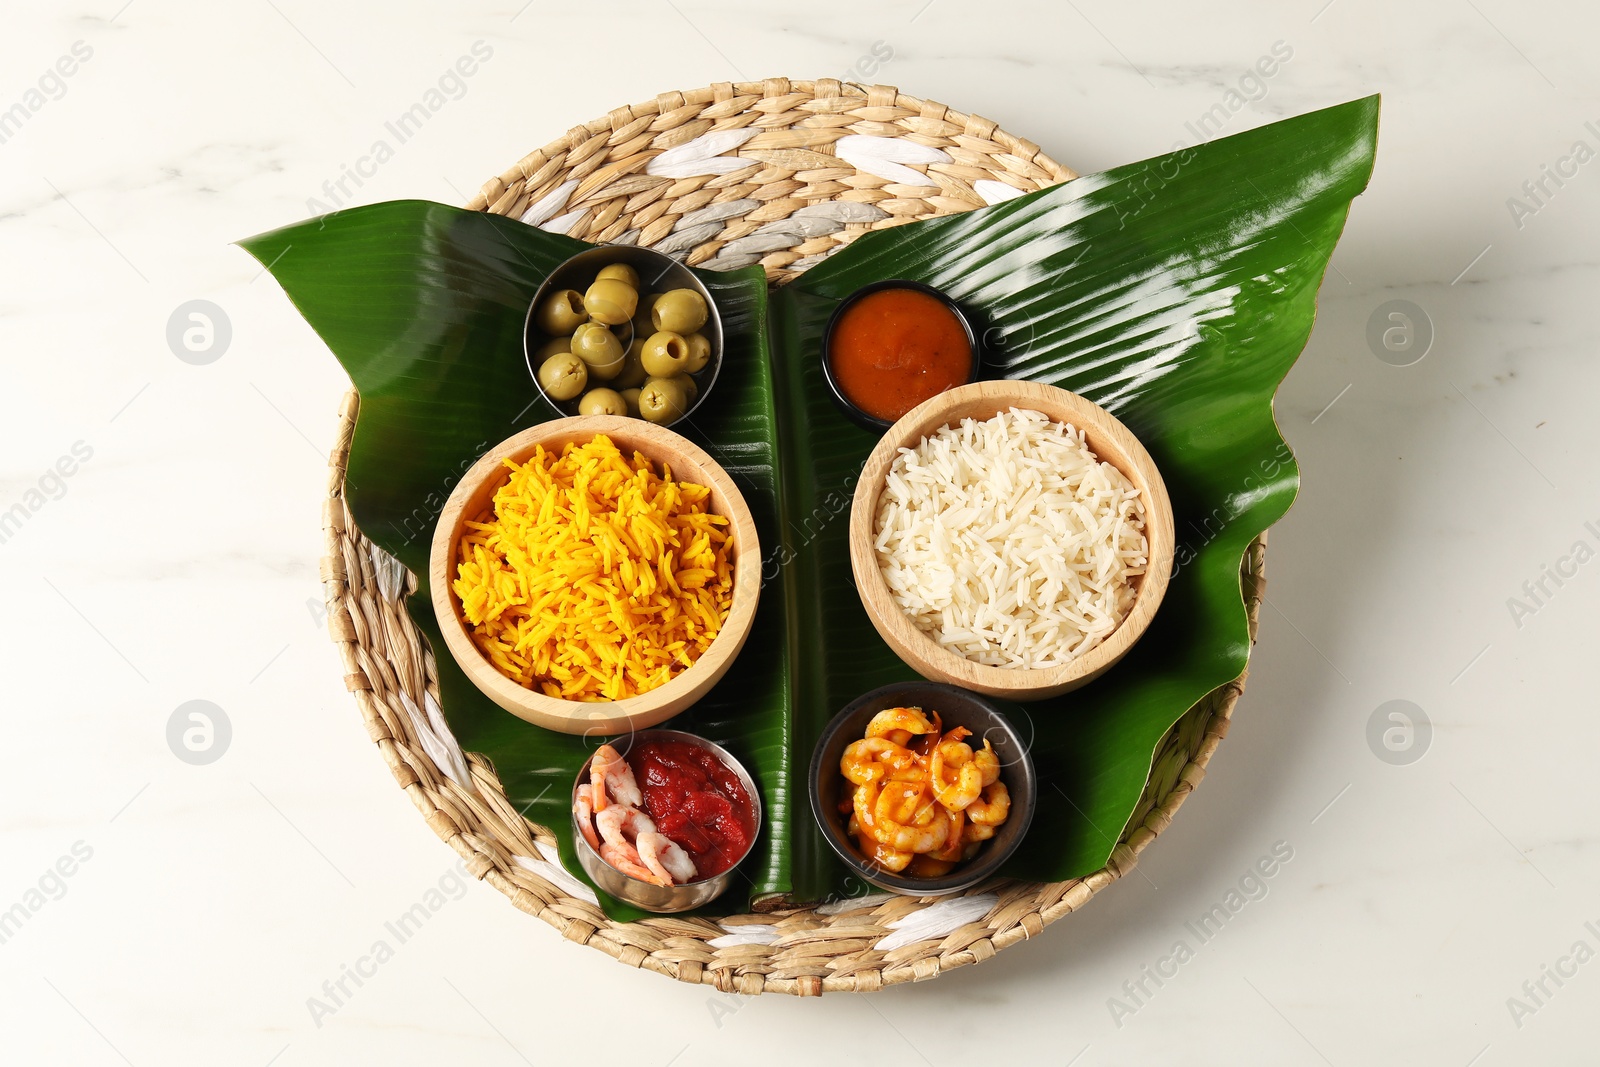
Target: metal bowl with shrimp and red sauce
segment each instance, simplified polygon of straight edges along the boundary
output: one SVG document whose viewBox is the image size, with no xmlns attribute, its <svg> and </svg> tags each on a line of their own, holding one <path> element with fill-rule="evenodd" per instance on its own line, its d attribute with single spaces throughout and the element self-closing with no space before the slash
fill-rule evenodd
<svg viewBox="0 0 1600 1067">
<path fill-rule="evenodd" d="M 816 746 L 810 770 L 810 794 L 814 815 L 829 845 L 859 876 L 882 889 L 909 895 L 934 896 L 962 891 L 990 876 L 1015 852 L 1029 828 L 1036 799 L 1035 773 L 1026 745 L 1009 719 L 990 700 L 947 684 L 919 681 L 887 685 L 855 699 L 829 722 Z"/>
<path fill-rule="evenodd" d="M 599 748 L 579 772 L 572 794 L 574 844 L 581 866 L 601 889 L 619 900 L 656 913 L 688 911 L 714 899 L 729 886 L 736 866 L 750 853 L 761 827 L 761 802 L 752 777 L 728 751 L 705 739 L 676 730 L 645 730 Z"/>
</svg>

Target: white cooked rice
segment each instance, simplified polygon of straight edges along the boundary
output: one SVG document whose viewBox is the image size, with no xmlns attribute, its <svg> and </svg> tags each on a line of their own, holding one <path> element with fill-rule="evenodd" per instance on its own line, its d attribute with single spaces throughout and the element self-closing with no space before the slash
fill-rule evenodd
<svg viewBox="0 0 1600 1067">
<path fill-rule="evenodd" d="M 1135 600 L 1134 580 L 1145 572 L 1148 551 L 1140 493 L 1121 471 L 1092 454 L 1081 431 L 1034 410 L 1011 409 L 984 421 L 966 419 L 924 438 L 916 448 L 901 448 L 891 465 L 876 517 L 874 549 L 893 599 L 921 630 L 952 651 L 978 663 L 1013 668 L 1044 668 L 1063 665 L 1100 643 L 1123 621 Z"/>
</svg>

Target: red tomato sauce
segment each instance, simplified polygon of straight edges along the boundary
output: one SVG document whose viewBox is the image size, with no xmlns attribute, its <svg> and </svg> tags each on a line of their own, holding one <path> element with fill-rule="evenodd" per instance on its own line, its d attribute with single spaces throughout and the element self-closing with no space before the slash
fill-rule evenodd
<svg viewBox="0 0 1600 1067">
<path fill-rule="evenodd" d="M 642 793 L 645 808 L 659 831 L 684 849 L 695 864 L 700 880 L 727 871 L 745 854 L 754 832 L 753 804 L 738 776 L 712 752 L 677 741 L 651 741 L 639 744 L 627 756 Z"/>
<path fill-rule="evenodd" d="M 892 422 L 922 402 L 943 391 L 967 383 L 971 372 L 972 352 L 965 328 L 955 313 L 939 299 L 915 289 L 890 288 L 872 292 L 850 304 L 837 320 L 829 339 L 829 358 L 834 379 L 848 400 L 872 416 Z"/>
</svg>

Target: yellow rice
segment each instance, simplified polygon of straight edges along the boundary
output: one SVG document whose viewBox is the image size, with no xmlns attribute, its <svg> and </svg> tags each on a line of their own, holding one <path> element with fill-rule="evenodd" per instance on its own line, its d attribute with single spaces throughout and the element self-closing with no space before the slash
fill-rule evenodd
<svg viewBox="0 0 1600 1067">
<path fill-rule="evenodd" d="M 464 526 L 453 586 L 479 649 L 509 678 L 556 698 L 587 701 L 619 700 L 653 690 L 693 664 L 717 636 L 731 606 L 732 577 L 727 517 L 708 513 L 709 488 L 673 480 L 669 467 L 658 477 L 650 461 L 636 451 L 630 462 L 604 434 L 585 444 L 569 443 L 557 455 L 540 447 L 524 466 L 505 459 L 511 477 L 494 495 L 492 509 Z"/>
</svg>

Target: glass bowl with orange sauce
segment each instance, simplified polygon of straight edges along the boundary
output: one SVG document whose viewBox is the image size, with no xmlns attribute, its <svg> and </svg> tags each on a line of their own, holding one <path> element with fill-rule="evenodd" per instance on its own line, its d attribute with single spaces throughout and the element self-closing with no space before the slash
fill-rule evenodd
<svg viewBox="0 0 1600 1067">
<path fill-rule="evenodd" d="M 874 283 L 854 292 L 837 306 L 827 325 L 822 344 L 822 364 L 829 391 L 846 416 L 863 428 L 882 432 L 917 405 L 941 392 L 977 380 L 981 356 L 973 323 L 950 296 L 931 286 L 910 280 L 896 279 Z"/>
</svg>

